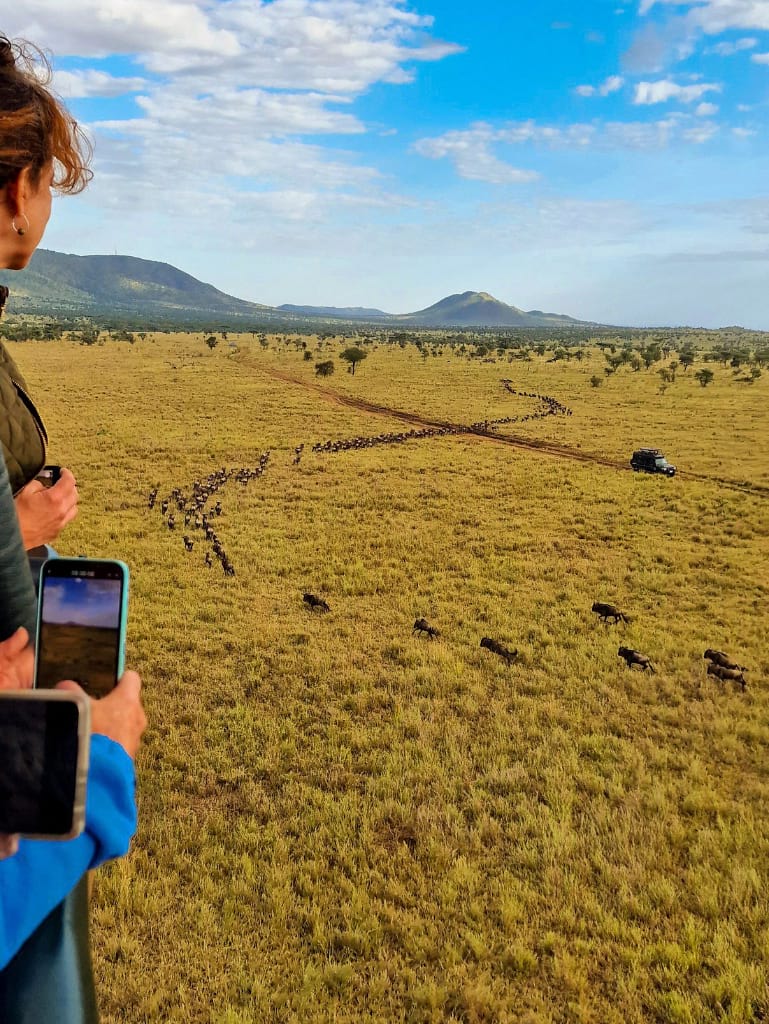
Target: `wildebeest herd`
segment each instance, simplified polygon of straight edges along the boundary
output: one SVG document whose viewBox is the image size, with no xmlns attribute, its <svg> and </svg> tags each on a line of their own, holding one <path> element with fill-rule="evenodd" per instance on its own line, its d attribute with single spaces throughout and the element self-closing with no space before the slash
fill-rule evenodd
<svg viewBox="0 0 769 1024">
<path fill-rule="evenodd" d="M 220 469 L 193 483 L 189 497 L 179 488 L 174 488 L 159 506 L 169 531 L 175 531 L 177 514 L 183 516 L 184 526 L 192 530 L 202 530 L 210 549 L 204 553 L 204 565 L 213 568 L 213 557 L 217 558 L 226 576 L 235 576 L 235 570 L 211 522 L 223 514 L 221 499 L 217 500 L 213 508 L 205 510 L 209 502 L 231 479 L 244 484 L 263 475 L 270 461 L 270 451 L 264 451 L 255 468 Z M 441 436 L 492 432 L 499 425 L 525 421 L 551 415 L 571 415 L 572 411 L 550 396 L 514 389 L 510 380 L 502 380 L 503 387 L 511 394 L 538 400 L 541 404 L 537 411 L 522 416 L 480 421 L 467 426 L 445 425 L 342 439 L 313 444 L 311 451 L 317 454 L 355 450 Z M 723 652 L 707 649 L 703 657 L 710 662 L 706 673 L 722 682 L 733 681 L 746 689 L 744 674 L 747 670 Z M 482 637 L 480 647 L 499 657 L 509 666 L 518 659 L 518 650 L 492 638 Z M 630 623 L 630 618 L 616 606 L 603 602 L 594 602 L 591 609 L 603 623 Z M 620 645 L 618 653 L 629 669 L 636 665 L 643 671 L 656 672 L 651 659 L 637 650 Z M 414 623 L 412 632 L 432 640 L 440 638 L 440 631 L 420 616 Z M 303 602 L 311 612 L 329 613 L 328 601 L 308 592 L 303 594 Z M 303 443 L 294 448 L 292 464 L 296 466 L 301 462 L 305 447 Z M 158 484 L 148 495 L 148 508 L 156 507 L 159 491 Z M 184 533 L 183 542 L 186 552 L 194 551 L 195 542 L 190 534 Z"/>
<path fill-rule="evenodd" d="M 733 681 L 741 686 L 743 692 L 746 688 L 744 673 L 748 668 L 739 665 L 723 652 L 709 649 L 704 652 L 704 658 L 710 662 L 707 669 L 707 675 L 713 676 L 722 682 Z M 499 657 L 509 666 L 515 662 L 519 653 L 516 648 L 510 648 L 503 642 L 484 636 L 480 641 L 480 647 Z M 618 650 L 618 656 L 624 660 L 629 670 L 636 665 L 643 671 L 655 673 L 655 669 L 649 657 L 636 650 L 621 645 Z M 616 626 L 619 622 L 630 623 L 630 618 L 614 605 L 601 602 L 594 602 L 591 610 L 599 616 L 600 621 L 607 623 L 611 618 Z M 440 631 L 423 617 L 418 617 L 413 624 L 412 633 L 436 641 L 441 635 Z M 327 601 L 312 593 L 303 593 L 303 601 L 312 612 L 330 613 L 330 607 Z"/>
<path fill-rule="evenodd" d="M 261 455 L 256 467 L 222 468 L 209 474 L 204 480 L 195 480 L 192 486 L 191 494 L 187 495 L 178 487 L 173 488 L 167 497 L 163 498 L 158 506 L 169 531 L 176 531 L 176 515 L 182 516 L 184 527 L 194 530 L 203 530 L 203 542 L 210 544 L 210 550 L 205 552 L 204 563 L 207 568 L 212 568 L 214 557 L 219 561 L 225 576 L 235 576 L 235 569 L 213 526 L 213 520 L 221 516 L 223 512 L 221 500 L 217 500 L 213 508 L 205 510 L 209 502 L 231 479 L 246 486 L 250 481 L 261 477 L 267 468 L 271 453 L 265 450 Z M 150 510 L 156 507 L 159 491 L 159 484 L 150 491 L 147 504 Z M 190 554 L 194 549 L 196 541 L 186 532 L 183 536 L 184 549 Z"/>
<path fill-rule="evenodd" d="M 232 469 L 222 468 L 193 483 L 191 495 L 187 496 L 179 487 L 174 488 L 158 505 L 169 531 L 174 532 L 177 526 L 177 514 L 182 515 L 185 528 L 203 530 L 211 549 L 205 553 L 204 564 L 210 569 L 213 565 L 213 555 L 218 559 L 226 576 L 235 576 L 235 569 L 212 525 L 212 519 L 221 515 L 223 510 L 219 499 L 213 509 L 206 511 L 207 502 L 232 479 L 244 484 L 263 475 L 269 463 L 270 455 L 269 451 L 262 454 L 257 467 Z M 492 432 L 499 425 L 539 418 L 550 415 L 571 415 L 571 411 L 552 396 L 515 390 L 508 379 L 501 382 L 510 394 L 540 401 L 540 408 L 535 412 L 522 416 L 480 421 L 467 425 L 444 425 L 335 440 L 313 444 L 311 451 L 316 454 L 356 450 L 442 436 Z M 305 443 L 294 446 L 292 465 L 299 466 L 305 449 Z M 194 552 L 195 541 L 189 533 L 185 533 L 182 539 L 186 553 Z M 148 494 L 148 508 L 156 507 L 160 485 L 156 485 Z"/>
<path fill-rule="evenodd" d="M 335 453 L 401 443 L 413 440 L 419 440 L 453 435 L 493 433 L 498 426 L 538 419 L 553 415 L 572 416 L 572 411 L 553 397 L 537 393 L 518 391 L 511 387 L 510 380 L 503 380 L 502 384 L 509 393 L 522 397 L 536 399 L 540 404 L 538 409 L 529 414 L 477 421 L 468 425 L 444 424 L 438 426 L 415 428 L 406 431 L 386 432 L 372 436 L 361 436 L 315 443 L 311 449 L 313 453 Z M 294 450 L 300 455 L 300 448 Z"/>
<path fill-rule="evenodd" d="M 710 662 L 706 673 L 723 681 L 734 681 L 740 684 L 743 691 L 747 688 L 743 672 L 747 671 L 746 666 L 739 666 L 736 662 L 723 652 L 707 649 L 702 656 Z M 649 656 L 625 646 L 619 646 L 618 656 L 623 659 L 629 669 L 636 665 L 643 671 L 654 673 L 655 669 Z M 615 625 L 620 622 L 629 623 L 631 619 L 614 605 L 601 602 L 594 602 L 591 610 L 598 615 L 601 621 L 607 623 L 611 619 Z"/>
</svg>

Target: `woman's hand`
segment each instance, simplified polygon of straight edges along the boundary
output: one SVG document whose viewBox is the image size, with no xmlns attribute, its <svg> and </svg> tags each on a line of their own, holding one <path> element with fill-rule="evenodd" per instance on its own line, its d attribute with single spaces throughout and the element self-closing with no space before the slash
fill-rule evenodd
<svg viewBox="0 0 769 1024">
<path fill-rule="evenodd" d="M 29 644 L 29 636 L 25 628 L 20 627 L 12 636 L 0 643 L 0 690 L 14 690 L 32 688 L 34 669 L 34 653 L 32 648 Z"/>
<path fill-rule="evenodd" d="M 48 489 L 39 481 L 33 480 L 20 491 L 15 500 L 16 509 L 25 549 L 28 550 L 54 541 L 68 523 L 76 517 L 78 510 L 78 494 L 75 478 L 69 469 L 64 468 L 57 483 Z"/>
<path fill-rule="evenodd" d="M 141 737 L 147 726 L 147 721 L 141 701 L 141 680 L 136 672 L 126 671 L 113 691 L 105 697 L 97 700 L 91 700 L 91 729 L 92 733 L 105 735 L 121 745 L 133 760 L 138 750 Z M 72 681 L 65 681 L 57 685 L 56 689 L 82 692 L 78 684 Z"/>
<path fill-rule="evenodd" d="M 0 643 L 0 690 L 14 690 L 31 688 L 33 680 L 34 662 L 34 655 L 29 643 L 29 637 L 25 628 L 19 628 L 12 636 Z M 0 860 L 14 855 L 18 848 L 18 836 L 14 835 L 0 834 Z"/>
</svg>

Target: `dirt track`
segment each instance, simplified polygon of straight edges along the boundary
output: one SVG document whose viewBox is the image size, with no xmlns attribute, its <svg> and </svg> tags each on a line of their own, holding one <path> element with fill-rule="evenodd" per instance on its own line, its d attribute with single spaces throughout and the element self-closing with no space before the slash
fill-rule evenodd
<svg viewBox="0 0 769 1024">
<path fill-rule="evenodd" d="M 315 393 L 325 401 L 375 415 L 384 416 L 417 426 L 426 427 L 455 427 L 460 425 L 445 421 L 430 419 L 411 413 L 337 393 L 320 385 L 278 370 L 263 370 L 270 376 L 280 381 L 298 386 Z M 463 433 L 465 437 L 473 437 L 557 457 L 601 465 L 624 471 L 632 471 L 628 461 L 614 460 L 600 454 L 548 441 L 475 429 L 472 433 Z M 708 482 L 714 485 L 757 495 L 763 497 L 769 497 L 769 486 L 725 479 L 682 470 L 677 475 L 681 478 Z"/>
</svg>

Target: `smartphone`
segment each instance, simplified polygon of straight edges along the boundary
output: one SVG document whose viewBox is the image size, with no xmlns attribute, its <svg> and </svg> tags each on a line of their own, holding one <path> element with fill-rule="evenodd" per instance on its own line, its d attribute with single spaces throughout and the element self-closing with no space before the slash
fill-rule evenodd
<svg viewBox="0 0 769 1024">
<path fill-rule="evenodd" d="M 90 703 L 84 695 L 70 692 L 25 690 L 0 692 L 0 832 L 21 834 L 34 839 L 71 839 L 82 833 L 85 822 L 85 801 L 90 742 Z"/>
<path fill-rule="evenodd" d="M 127 565 L 117 560 L 51 558 L 44 562 L 40 571 L 36 648 L 35 687 L 51 688 L 63 680 L 75 680 L 90 697 L 99 698 L 111 692 L 124 670 L 129 574 Z"/>
<path fill-rule="evenodd" d="M 61 476 L 61 467 L 57 465 L 47 465 L 36 475 L 35 479 L 42 483 L 44 487 L 49 488 L 54 486 L 59 480 Z"/>
</svg>

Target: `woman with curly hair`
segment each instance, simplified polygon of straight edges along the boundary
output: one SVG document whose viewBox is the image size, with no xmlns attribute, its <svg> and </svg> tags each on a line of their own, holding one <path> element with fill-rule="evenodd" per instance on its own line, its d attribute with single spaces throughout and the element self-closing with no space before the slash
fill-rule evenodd
<svg viewBox="0 0 769 1024">
<path fill-rule="evenodd" d="M 93 176 L 89 167 L 91 148 L 85 134 L 49 87 L 51 70 L 42 52 L 28 45 L 15 44 L 0 34 L 0 269 L 20 270 L 26 267 L 42 238 L 51 214 L 52 191 L 73 195 L 83 190 Z M 65 468 L 57 485 L 46 490 L 35 477 L 45 463 L 48 438 L 43 421 L 31 398 L 25 380 L 4 345 L 0 344 L 0 442 L 8 470 L 25 547 L 29 549 L 51 542 L 76 515 L 78 498 L 74 475 Z M 0 312 L 8 291 L 0 288 Z"/>
<path fill-rule="evenodd" d="M 92 730 L 85 830 L 77 839 L 55 843 L 0 836 L 0 1018 L 4 1023 L 49 1020 L 67 1024 L 96 1018 L 87 946 L 64 942 L 72 913 L 64 899 L 75 889 L 85 901 L 84 875 L 90 868 L 126 852 L 136 824 L 133 762 L 146 721 L 140 700 L 140 681 L 135 672 L 126 672 L 110 695 L 92 703 Z M 50 69 L 43 55 L 32 46 L 13 43 L 0 34 L 0 269 L 24 269 L 42 238 L 51 213 L 52 192 L 77 193 L 90 181 L 90 148 L 80 128 L 49 88 Z M 28 643 L 35 621 L 35 596 L 24 550 L 50 541 L 77 514 L 77 492 L 73 475 L 65 469 L 59 482 L 46 491 L 34 478 L 45 462 L 47 435 L 16 364 L 0 344 L 0 690 L 31 687 L 33 659 Z"/>
</svg>

